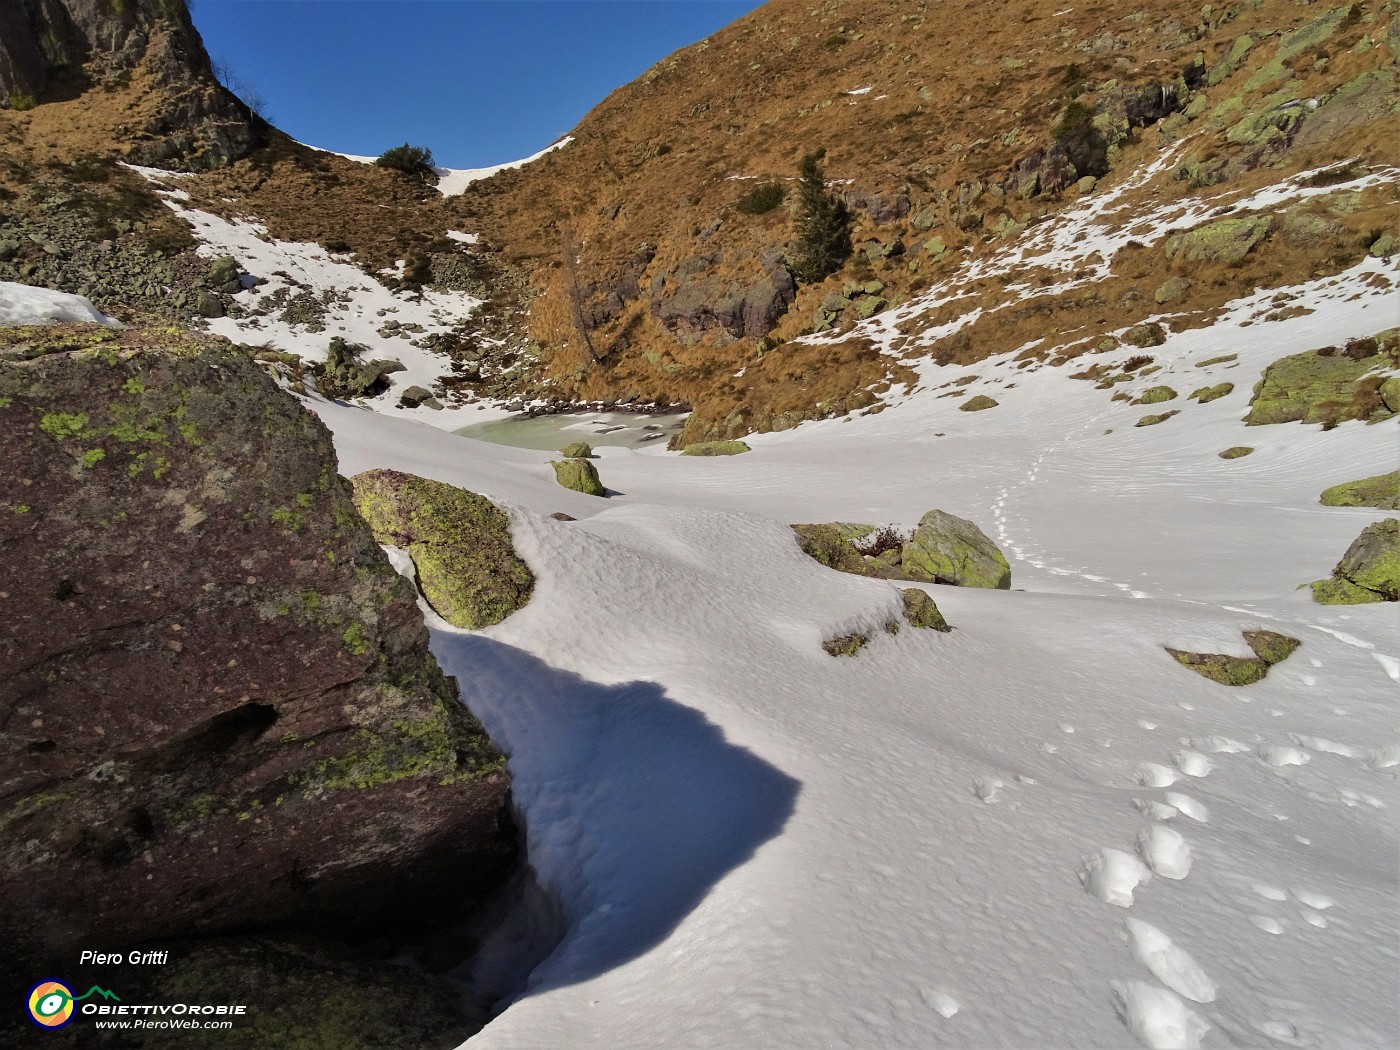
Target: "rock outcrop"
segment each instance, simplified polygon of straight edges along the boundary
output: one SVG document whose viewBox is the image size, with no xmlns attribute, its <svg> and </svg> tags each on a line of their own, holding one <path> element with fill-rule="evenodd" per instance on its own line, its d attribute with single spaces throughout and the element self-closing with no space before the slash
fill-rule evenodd
<svg viewBox="0 0 1400 1050">
<path fill-rule="evenodd" d="M 1325 490 L 1321 495 L 1320 501 L 1324 506 L 1345 507 L 1373 507 L 1392 510 L 1400 510 L 1400 470 L 1333 486 Z"/>
<path fill-rule="evenodd" d="M 326 429 L 245 355 L 223 342 L 178 331 L 68 327 L 0 329 L 0 593 L 6 609 L 0 642 L 0 932 L 12 957 L 169 937 L 275 927 L 371 934 L 436 923 L 500 881 L 515 856 L 504 762 L 434 660 L 412 585 L 393 570 L 352 503 Z"/>
<path fill-rule="evenodd" d="M 451 485 L 391 470 L 380 469 L 364 472 L 351 479 L 354 502 L 378 541 L 405 549 L 411 557 L 423 595 L 436 612 L 454 626 L 477 630 L 497 623 L 527 603 L 534 585 L 534 575 L 513 549 L 506 513 L 485 497 Z"/>
<path fill-rule="evenodd" d="M 133 129 L 127 158 L 137 163 L 185 170 L 218 169 L 247 154 L 255 144 L 257 119 L 246 105 L 218 83 L 212 72 L 209 57 L 189 15 L 185 0 L 8 0 L 0 17 L 0 104 L 23 110 L 45 100 L 46 93 L 58 85 L 103 86 L 126 81 L 139 70 L 147 85 L 149 104 L 141 106 L 141 123 Z"/>
<path fill-rule="evenodd" d="M 681 454 L 686 456 L 701 457 L 709 457 L 737 455 L 751 451 L 750 446 L 745 442 L 737 440 L 719 440 L 721 441 L 698 442 L 686 445 L 682 450 Z"/>
<path fill-rule="evenodd" d="M 1384 601 L 1400 601 L 1400 519 L 1388 518 L 1366 527 L 1349 547 L 1333 571 L 1331 577 L 1311 584 L 1314 600 L 1322 604 L 1360 604 Z"/>
<path fill-rule="evenodd" d="M 968 587 L 1010 589 L 1011 574 L 1008 562 L 995 543 L 972 522 L 937 509 L 925 514 L 901 553 L 901 570 L 905 578 Z"/>
<path fill-rule="evenodd" d="M 1303 644 L 1297 639 L 1271 631 L 1255 630 L 1243 632 L 1244 639 L 1254 653 L 1255 657 L 1236 657 L 1223 654 L 1208 654 L 1184 651 L 1166 647 L 1166 651 L 1181 664 L 1202 676 L 1223 685 L 1235 687 L 1251 684 L 1265 678 L 1270 668 L 1287 658 Z"/>
<path fill-rule="evenodd" d="M 561 461 L 551 461 L 558 483 L 564 487 L 589 495 L 605 497 L 607 493 L 596 468 L 588 458 L 569 458 Z"/>
<path fill-rule="evenodd" d="M 1245 424 L 1254 425 L 1294 422 L 1319 423 L 1329 427 L 1348 420 L 1378 421 L 1396 414 L 1386 400 L 1386 384 L 1393 381 L 1388 373 L 1400 366 L 1400 338 L 1393 329 L 1374 338 L 1352 340 L 1344 348 L 1326 347 L 1280 358 L 1268 366 L 1254 389 Z"/>
</svg>

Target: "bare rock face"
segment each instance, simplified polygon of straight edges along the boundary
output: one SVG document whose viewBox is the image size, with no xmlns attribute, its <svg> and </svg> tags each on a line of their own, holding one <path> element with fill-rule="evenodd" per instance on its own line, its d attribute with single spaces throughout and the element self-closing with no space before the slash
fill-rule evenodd
<svg viewBox="0 0 1400 1050">
<path fill-rule="evenodd" d="M 138 163 L 184 170 L 219 168 L 246 155 L 253 146 L 257 121 L 247 106 L 216 81 L 207 52 L 182 0 L 7 0 L 0 12 L 0 105 L 22 108 L 44 101 L 45 93 L 61 82 L 79 90 L 124 82 L 138 69 L 144 76 L 154 105 L 142 105 L 143 125 L 119 130 L 129 145 L 128 159 Z"/>
<path fill-rule="evenodd" d="M 225 342 L 180 332 L 71 327 L 0 329 L 0 699 L 0 937 L 14 955 L 60 952 L 100 937 L 111 944 L 269 927 L 371 932 L 406 925 L 489 890 L 515 859 L 504 762 L 431 656 L 413 585 L 394 572 L 354 507 L 324 426 Z"/>
</svg>

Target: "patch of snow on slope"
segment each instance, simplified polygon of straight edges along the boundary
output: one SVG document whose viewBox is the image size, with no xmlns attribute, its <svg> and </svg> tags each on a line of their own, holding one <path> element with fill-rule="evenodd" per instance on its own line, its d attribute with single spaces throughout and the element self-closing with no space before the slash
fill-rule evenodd
<svg viewBox="0 0 1400 1050">
<path fill-rule="evenodd" d="M 118 322 L 99 311 L 86 297 L 11 282 L 0 282 L 0 325 L 54 324 L 59 323 L 90 323 L 116 327 Z"/>
<path fill-rule="evenodd" d="M 445 196 L 459 196 L 473 183 L 504 170 L 521 168 L 553 151 L 561 149 L 573 141 L 572 135 L 566 137 L 528 157 L 519 160 L 497 165 L 474 169 L 438 169 L 440 178 L 437 187 L 438 191 Z"/>
</svg>

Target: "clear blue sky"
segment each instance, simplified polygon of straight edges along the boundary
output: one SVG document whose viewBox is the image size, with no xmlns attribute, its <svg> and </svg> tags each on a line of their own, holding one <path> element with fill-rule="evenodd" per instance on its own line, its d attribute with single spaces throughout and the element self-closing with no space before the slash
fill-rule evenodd
<svg viewBox="0 0 1400 1050">
<path fill-rule="evenodd" d="M 274 0 L 192 0 L 192 14 L 213 59 L 231 71 L 235 89 L 260 96 L 268 119 L 299 141 L 340 152 L 373 156 L 406 141 L 431 148 L 439 165 L 476 168 L 529 156 L 571 129 L 594 104 L 668 54 L 705 37 L 759 5 L 757 0 Z"/>
</svg>

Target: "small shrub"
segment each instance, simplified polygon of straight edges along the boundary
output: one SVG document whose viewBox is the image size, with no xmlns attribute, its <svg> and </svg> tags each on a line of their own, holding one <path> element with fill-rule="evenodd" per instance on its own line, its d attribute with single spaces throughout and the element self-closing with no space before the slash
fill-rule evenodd
<svg viewBox="0 0 1400 1050">
<path fill-rule="evenodd" d="M 1130 358 L 1122 364 L 1122 371 L 1129 372 L 1145 366 L 1152 363 L 1154 359 L 1151 355 L 1137 355 Z"/>
<path fill-rule="evenodd" d="M 887 525 L 877 529 L 874 533 L 862 540 L 853 541 L 856 550 L 864 556 L 875 557 L 888 551 L 902 551 L 904 544 L 908 542 L 909 536 L 901 532 L 892 525 Z"/>
<path fill-rule="evenodd" d="M 405 144 L 389 149 L 378 157 L 375 162 L 376 166 L 393 170 L 423 181 L 435 180 L 437 176 L 436 168 L 431 150 L 425 147 L 413 146 Z"/>
<path fill-rule="evenodd" d="M 767 213 L 780 205 L 784 197 L 784 188 L 779 183 L 768 183 L 756 187 L 740 199 L 735 206 L 736 210 L 744 214 L 757 215 Z"/>
<path fill-rule="evenodd" d="M 11 92 L 8 99 L 9 107 L 15 111 L 22 112 L 33 109 L 36 104 L 36 100 L 33 95 L 22 91 Z"/>
</svg>

